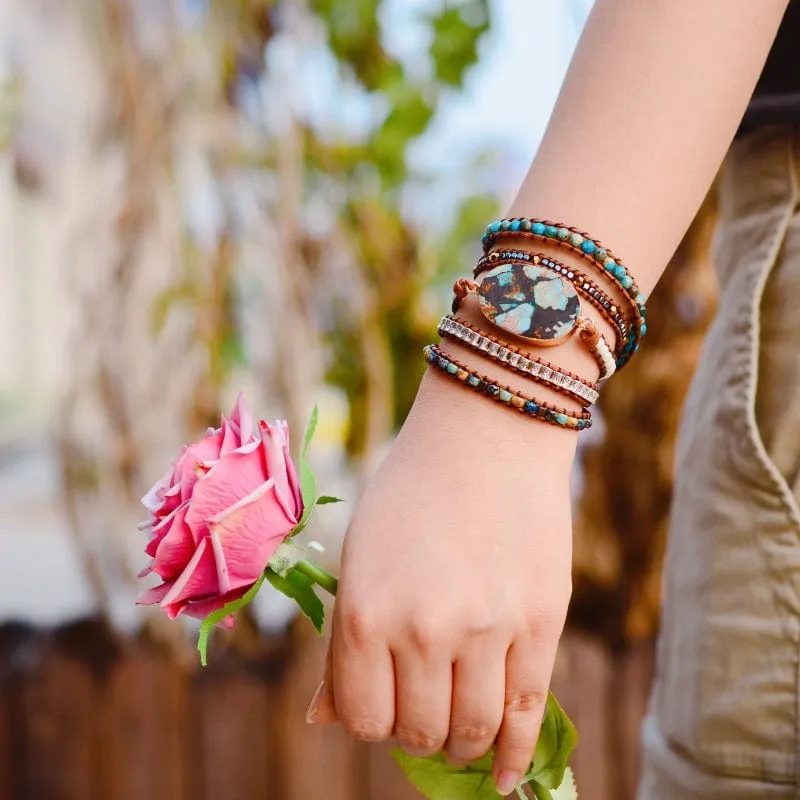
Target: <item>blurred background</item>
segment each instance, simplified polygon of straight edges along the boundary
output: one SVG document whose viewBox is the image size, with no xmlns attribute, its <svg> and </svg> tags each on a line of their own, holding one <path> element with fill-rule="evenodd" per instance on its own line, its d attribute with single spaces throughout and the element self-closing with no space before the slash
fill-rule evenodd
<svg viewBox="0 0 800 800">
<path fill-rule="evenodd" d="M 300 800 L 404 800 L 416 797 L 381 747 L 368 747 L 306 725 L 303 717 L 319 676 L 324 645 L 268 587 L 233 636 L 216 636 L 209 668 L 199 671 L 190 628 L 135 607 L 136 573 L 143 565 L 140 496 L 188 442 L 229 409 L 241 387 L 258 416 L 286 417 L 297 432 L 317 402 L 322 423 L 311 453 L 323 490 L 352 500 L 409 409 L 422 368 L 419 349 L 431 340 L 454 278 L 474 263 L 481 228 L 509 202 L 537 148 L 590 4 L 589 0 L 33 0 L 0 1 L 0 800 Z M 652 332 L 642 354 L 603 394 L 599 423 L 583 441 L 576 488 L 576 594 L 553 685 L 583 735 L 574 761 L 583 800 L 632 797 L 637 772 L 638 728 L 648 691 L 657 621 L 660 559 L 671 488 L 672 446 L 682 398 L 715 299 L 706 253 L 714 215 L 712 192 L 651 303 Z M 320 514 L 312 530 L 334 570 L 349 507 L 345 503 Z"/>
</svg>

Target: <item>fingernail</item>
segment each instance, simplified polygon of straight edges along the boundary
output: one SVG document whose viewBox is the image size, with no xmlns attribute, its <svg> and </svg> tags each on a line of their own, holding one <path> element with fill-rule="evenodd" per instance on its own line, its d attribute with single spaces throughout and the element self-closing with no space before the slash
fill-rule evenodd
<svg viewBox="0 0 800 800">
<path fill-rule="evenodd" d="M 522 775 L 518 772 L 507 770 L 502 770 L 499 775 L 496 782 L 498 793 L 504 796 L 509 794 L 515 788 Z"/>
<path fill-rule="evenodd" d="M 306 722 L 312 724 L 316 722 L 316 720 L 323 691 L 325 683 L 323 679 L 320 683 L 313 697 L 306 714 Z"/>
</svg>

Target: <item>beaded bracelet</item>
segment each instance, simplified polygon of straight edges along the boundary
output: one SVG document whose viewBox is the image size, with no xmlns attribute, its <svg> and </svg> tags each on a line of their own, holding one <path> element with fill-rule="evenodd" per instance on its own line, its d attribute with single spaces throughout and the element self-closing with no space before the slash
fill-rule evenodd
<svg viewBox="0 0 800 800">
<path fill-rule="evenodd" d="M 629 299 L 637 321 L 633 327 L 617 361 L 617 367 L 621 368 L 638 349 L 640 340 L 647 333 L 645 299 L 628 271 L 611 251 L 585 233 L 563 224 L 537 219 L 497 219 L 488 226 L 482 238 L 484 252 L 488 253 L 495 241 L 499 238 L 508 234 L 552 242 L 565 247 L 599 268 L 603 268 L 608 276 L 617 283 Z"/>
<path fill-rule="evenodd" d="M 577 316 L 572 330 L 577 331 L 581 340 L 595 359 L 599 367 L 601 380 L 609 378 L 616 371 L 616 362 L 610 347 L 591 319 Z M 492 318 L 485 309 L 481 291 L 486 283 L 479 285 L 470 279 L 460 278 L 454 283 L 454 298 L 452 306 L 453 314 L 457 312 L 466 296 L 471 293 L 478 294 L 481 301 L 481 310 L 489 321 L 496 325 L 498 317 Z M 545 346 L 549 346 L 559 343 L 559 337 L 555 337 L 548 341 L 527 337 L 505 325 L 497 325 L 513 335 L 521 335 L 533 343 Z"/>
<path fill-rule="evenodd" d="M 630 323 L 622 314 L 613 300 L 584 274 L 549 258 L 543 254 L 534 254 L 517 251 L 495 251 L 479 259 L 472 273 L 476 279 L 483 273 L 501 264 L 512 263 L 525 263 L 540 264 L 566 277 L 582 295 L 586 297 L 612 326 L 616 328 L 619 334 L 618 343 L 620 349 L 627 340 L 630 332 Z"/>
<path fill-rule="evenodd" d="M 594 404 L 599 397 L 599 392 L 587 382 L 577 377 L 562 371 L 557 367 L 548 363 L 533 359 L 507 343 L 503 342 L 481 333 L 457 319 L 450 316 L 444 316 L 439 324 L 438 331 L 440 335 L 454 339 L 462 343 L 481 354 L 498 361 L 535 380 L 548 385 L 555 390 L 568 395 L 586 405 Z"/>
<path fill-rule="evenodd" d="M 576 415 L 566 409 L 559 408 L 547 403 L 515 393 L 509 387 L 495 382 L 492 378 L 472 372 L 464 365 L 445 354 L 435 345 L 428 345 L 423 350 L 425 359 L 428 363 L 473 389 L 530 416 L 531 418 L 551 423 L 560 427 L 581 430 L 591 427 L 591 413 L 584 410 L 580 415 Z"/>
</svg>

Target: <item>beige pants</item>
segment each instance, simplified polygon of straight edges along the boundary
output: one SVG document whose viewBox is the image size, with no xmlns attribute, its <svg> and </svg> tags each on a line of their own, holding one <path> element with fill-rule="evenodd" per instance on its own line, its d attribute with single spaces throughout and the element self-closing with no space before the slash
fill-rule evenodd
<svg viewBox="0 0 800 800">
<path fill-rule="evenodd" d="M 665 571 L 663 627 L 659 644 L 656 681 L 643 734 L 645 755 L 639 800 L 755 800 L 759 798 L 800 798 L 800 485 L 800 135 L 787 130 L 769 130 L 734 143 L 721 176 L 720 221 L 715 252 L 721 287 L 720 305 L 687 400 L 677 452 L 676 485 Z"/>
</svg>

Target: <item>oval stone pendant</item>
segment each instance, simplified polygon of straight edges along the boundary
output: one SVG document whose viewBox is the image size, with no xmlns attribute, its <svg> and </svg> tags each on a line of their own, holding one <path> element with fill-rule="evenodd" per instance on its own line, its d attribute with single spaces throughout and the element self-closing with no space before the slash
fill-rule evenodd
<svg viewBox="0 0 800 800">
<path fill-rule="evenodd" d="M 487 272 L 478 289 L 478 294 L 481 311 L 489 321 L 508 332 L 545 345 L 556 344 L 574 331 L 579 317 L 581 306 L 575 287 L 566 279 L 557 273 L 545 267 L 529 264 L 516 263 L 501 265 Z"/>
</svg>

